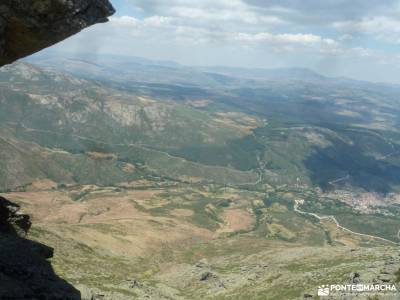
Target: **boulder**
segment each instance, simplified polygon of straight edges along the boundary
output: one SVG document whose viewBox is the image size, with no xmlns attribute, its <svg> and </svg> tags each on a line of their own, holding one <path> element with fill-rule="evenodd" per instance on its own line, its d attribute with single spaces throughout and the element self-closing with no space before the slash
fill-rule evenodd
<svg viewBox="0 0 400 300">
<path fill-rule="evenodd" d="M 358 284 L 361 283 L 361 275 L 359 273 L 355 272 L 351 274 L 350 277 L 350 283 L 354 284 Z"/>
<path fill-rule="evenodd" d="M 213 273 L 207 271 L 207 272 L 202 273 L 200 277 L 200 281 L 205 281 L 213 278 L 217 278 L 216 277 Z"/>
</svg>

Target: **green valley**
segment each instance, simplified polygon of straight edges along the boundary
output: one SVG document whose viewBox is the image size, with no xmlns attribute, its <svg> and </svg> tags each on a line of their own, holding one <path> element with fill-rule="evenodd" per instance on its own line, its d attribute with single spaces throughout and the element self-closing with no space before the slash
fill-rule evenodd
<svg viewBox="0 0 400 300">
<path fill-rule="evenodd" d="M 51 261 L 57 273 L 80 290 L 85 299 L 247 299 L 299 299 L 316 295 L 317 286 L 327 283 L 347 283 L 358 274 L 367 282 L 396 282 L 400 263 L 398 252 L 400 225 L 400 141 L 398 100 L 400 88 L 322 76 L 307 70 L 282 70 L 270 71 L 188 67 L 110 56 L 102 61 L 39 56 L 0 69 L 0 189 L 4 197 L 19 204 L 33 219 L 33 227 L 28 237 L 56 248 Z M 115 73 L 123 64 L 131 66 Z"/>
</svg>

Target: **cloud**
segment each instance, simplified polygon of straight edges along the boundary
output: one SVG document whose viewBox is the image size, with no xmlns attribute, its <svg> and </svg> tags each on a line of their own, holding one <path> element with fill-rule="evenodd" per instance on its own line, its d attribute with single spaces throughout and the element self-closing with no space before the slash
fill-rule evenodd
<svg viewBox="0 0 400 300">
<path fill-rule="evenodd" d="M 173 17 L 165 17 L 156 15 L 140 19 L 128 16 L 116 17 L 112 17 L 110 20 L 115 32 L 123 38 L 127 36 L 143 36 L 148 40 L 152 39 L 158 42 L 174 42 L 189 43 L 194 45 L 203 44 L 220 44 L 226 46 L 230 45 L 237 47 L 243 46 L 250 47 L 273 47 L 275 51 L 306 51 L 314 50 L 321 53 L 332 53 L 336 52 L 340 45 L 336 40 L 309 33 L 288 33 L 258 32 L 253 30 L 243 31 L 239 31 L 244 28 L 230 28 L 214 27 L 194 25 Z"/>
<path fill-rule="evenodd" d="M 279 0 L 203 0 L 199 1 L 187 0 L 125 0 L 141 12 L 144 22 L 158 22 L 159 27 L 166 26 L 179 27 L 178 32 L 193 32 L 202 41 L 206 41 L 209 35 L 211 41 L 215 42 L 218 36 L 224 40 L 229 39 L 238 34 L 243 33 L 242 39 L 247 41 L 263 38 L 263 33 L 267 32 L 273 35 L 277 35 L 276 39 L 295 38 L 311 38 L 316 35 L 321 36 L 321 41 L 316 41 L 326 47 L 333 46 L 333 39 L 337 43 L 349 43 L 356 40 L 358 34 L 366 33 L 373 34 L 380 39 L 390 43 L 394 39 L 396 43 L 400 40 L 400 22 L 393 16 L 400 13 L 400 6 L 398 0 Z M 289 34 L 287 36 L 279 37 L 279 34 Z M 264 39 L 272 39 L 266 35 Z M 203 32 L 202 37 L 198 35 Z"/>
<path fill-rule="evenodd" d="M 243 41 L 271 42 L 284 43 L 290 43 L 309 44 L 324 43 L 332 45 L 336 44 L 335 40 L 329 39 L 325 39 L 320 36 L 312 34 L 273 34 L 266 32 L 260 32 L 262 33 L 253 34 L 239 33 L 236 40 Z"/>
<path fill-rule="evenodd" d="M 178 29 L 176 33 L 193 32 L 193 38 L 186 37 L 185 41 L 198 38 L 197 42 L 224 40 L 236 39 L 245 42 L 253 41 L 276 42 L 287 39 L 313 39 L 318 35 L 321 39 L 314 41 L 314 47 L 318 42 L 324 49 L 331 48 L 337 49 L 337 43 L 356 43 L 357 36 L 364 33 L 372 34 L 382 41 L 396 43 L 400 42 L 400 22 L 393 16 L 400 13 L 399 0 L 305 0 L 203 0 L 199 1 L 187 0 L 127 0 L 143 14 L 143 22 L 158 22 L 160 27 L 170 25 L 169 29 Z"/>
<path fill-rule="evenodd" d="M 170 25 L 173 23 L 173 19 L 168 17 L 158 16 L 153 16 L 146 18 L 142 19 L 138 19 L 134 17 L 128 16 L 123 16 L 119 17 L 110 17 L 110 25 L 114 27 L 119 27 L 123 29 L 127 29 L 131 28 L 132 29 L 148 27 L 161 27 Z"/>
<path fill-rule="evenodd" d="M 257 7 L 261 9 L 266 13 L 274 10 L 282 19 L 301 24 L 328 24 L 337 21 L 347 21 L 380 14 L 390 14 L 399 9 L 399 2 L 395 0 L 334 0 L 252 0 L 243 0 L 243 2 L 251 6 Z"/>
<path fill-rule="evenodd" d="M 191 20 L 197 23 L 203 22 L 204 26 L 206 23 L 225 22 L 234 22 L 237 24 L 262 25 L 275 25 L 285 23 L 279 17 L 271 14 L 266 14 L 240 0 L 209 0 L 195 1 L 183 0 L 159 1 L 155 0 L 151 1 L 137 0 L 139 1 L 131 1 L 137 8 L 149 15 L 161 15 L 168 16 L 185 20 Z"/>
<path fill-rule="evenodd" d="M 371 35 L 380 40 L 390 43 L 399 44 L 400 42 L 400 20 L 389 17 L 383 16 L 377 16 L 375 17 L 363 18 L 360 20 L 337 22 L 333 23 L 333 27 L 338 30 L 350 33 L 359 33 L 364 34 Z"/>
<path fill-rule="evenodd" d="M 135 28 L 139 26 L 141 22 L 141 21 L 133 17 L 129 16 L 124 16 L 120 17 L 110 17 L 110 23 L 113 27 L 114 26 L 129 28 Z"/>
<path fill-rule="evenodd" d="M 312 34 L 301 34 L 303 33 L 295 34 L 286 33 L 280 34 L 274 34 L 267 32 L 261 32 L 256 34 L 238 33 L 235 39 L 242 43 L 253 43 L 262 44 L 265 46 L 273 47 L 274 51 L 294 51 L 299 52 L 310 51 L 314 51 L 318 53 L 330 54 L 336 54 L 341 51 L 339 43 L 331 38 L 324 38 L 318 35 Z"/>
<path fill-rule="evenodd" d="M 377 64 L 394 67 L 399 60 L 392 44 L 400 44 L 400 7 L 399 0 L 212 0 L 112 0 L 120 13 L 110 19 L 110 23 L 95 25 L 57 47 L 74 51 L 83 51 L 92 46 L 94 52 L 142 56 L 156 59 L 173 60 L 190 65 L 219 65 L 267 67 L 312 67 L 317 66 L 317 70 L 346 70 L 347 74 L 358 74 L 362 78 L 366 77 L 365 69 L 373 70 Z M 388 77 L 394 72 L 371 74 L 376 77 L 384 75 Z"/>
</svg>

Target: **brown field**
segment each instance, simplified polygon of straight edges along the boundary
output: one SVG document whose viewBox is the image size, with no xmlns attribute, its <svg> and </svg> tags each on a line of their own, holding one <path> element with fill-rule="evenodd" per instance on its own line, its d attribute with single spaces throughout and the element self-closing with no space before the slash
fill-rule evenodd
<svg viewBox="0 0 400 300">
<path fill-rule="evenodd" d="M 224 221 L 224 226 L 218 230 L 219 233 L 223 233 L 236 232 L 242 230 L 250 230 L 254 222 L 254 217 L 247 211 L 243 209 L 239 209 L 233 208 L 235 209 L 228 209 L 223 212 L 222 217 Z"/>
<path fill-rule="evenodd" d="M 103 252 L 118 255 L 135 257 L 147 254 L 152 251 L 158 251 L 164 244 L 181 242 L 195 238 L 201 240 L 210 240 L 213 235 L 211 231 L 197 227 L 179 217 L 192 215 L 190 210 L 175 210 L 172 216 L 154 216 L 147 212 L 136 208 L 137 203 L 146 208 L 154 207 L 152 200 L 160 191 L 130 191 L 126 193 L 111 193 L 107 190 L 104 192 L 96 191 L 86 196 L 84 201 L 73 201 L 67 193 L 58 191 L 50 192 L 45 191 L 39 192 L 27 192 L 9 193 L 5 197 L 22 205 L 25 213 L 31 215 L 34 225 L 40 228 L 44 228 L 48 231 L 58 235 L 62 232 L 63 239 L 71 239 Z M 156 205 L 162 205 L 158 199 Z M 84 190 L 90 189 L 86 186 Z"/>
<path fill-rule="evenodd" d="M 38 179 L 34 181 L 26 188 L 30 191 L 32 191 L 47 190 L 57 188 L 57 183 L 54 182 L 54 181 L 47 179 Z"/>
</svg>

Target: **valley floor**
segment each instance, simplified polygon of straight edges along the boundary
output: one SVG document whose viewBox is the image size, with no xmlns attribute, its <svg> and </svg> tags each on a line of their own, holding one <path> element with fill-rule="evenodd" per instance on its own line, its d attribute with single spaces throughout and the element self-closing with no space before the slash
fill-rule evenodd
<svg viewBox="0 0 400 300">
<path fill-rule="evenodd" d="M 289 192 L 278 193 L 280 201 L 265 201 L 265 193 L 204 184 L 192 185 L 166 181 L 162 183 L 145 180 L 138 180 L 111 187 L 100 187 L 96 185 L 55 187 L 49 182 L 42 182 L 24 192 L 6 193 L 7 198 L 20 204 L 26 213 L 30 214 L 34 225 L 28 237 L 55 248 L 55 255 L 51 262 L 57 274 L 80 290 L 84 299 L 291 299 L 300 299 L 310 296 L 316 297 L 318 286 L 325 284 L 345 284 L 359 282 L 396 284 L 399 278 L 400 258 L 398 249 L 392 241 L 343 230 L 333 218 L 316 218 L 304 212 L 299 206 L 302 202 Z"/>
</svg>

